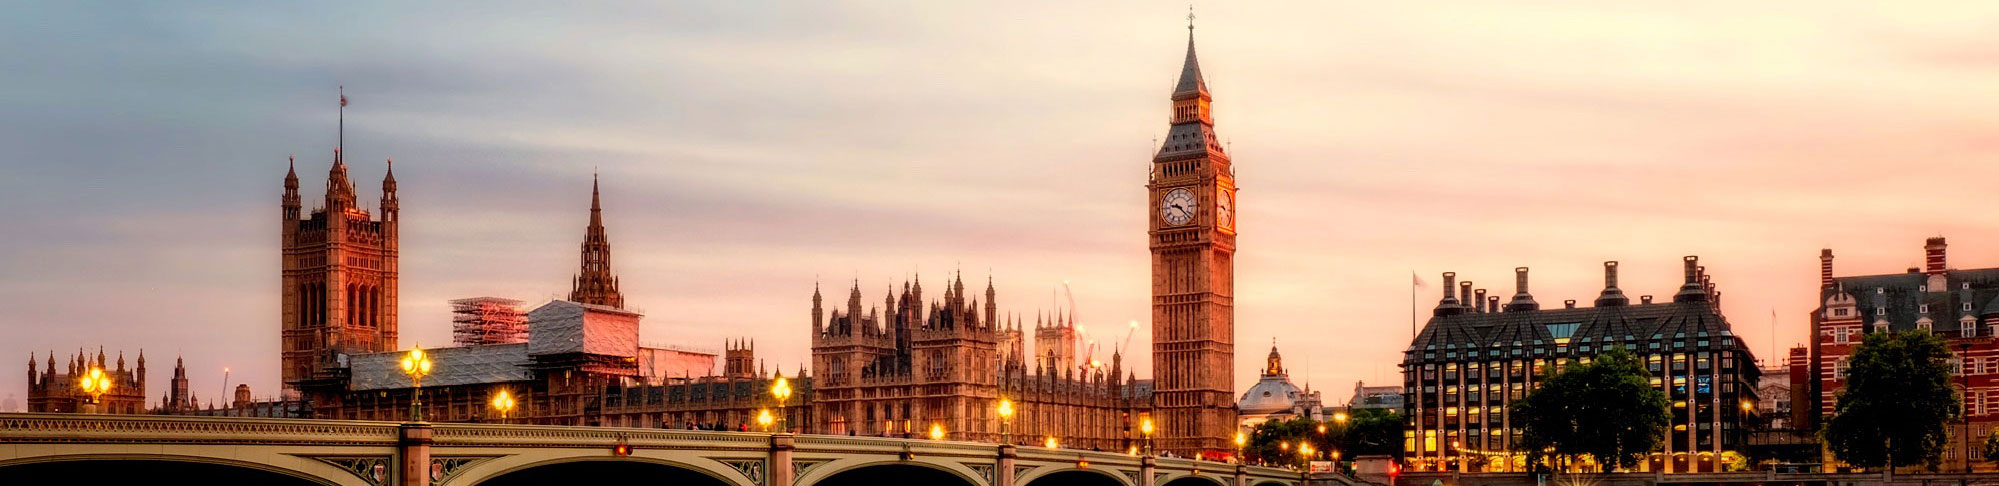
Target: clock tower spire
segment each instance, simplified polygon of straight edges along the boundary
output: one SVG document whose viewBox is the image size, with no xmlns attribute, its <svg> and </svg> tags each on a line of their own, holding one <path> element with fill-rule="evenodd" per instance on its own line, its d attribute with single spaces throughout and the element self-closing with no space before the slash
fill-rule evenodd
<svg viewBox="0 0 1999 486">
<path fill-rule="evenodd" d="M 1228 154 L 1216 135 L 1211 109 L 1212 98 L 1197 60 L 1190 15 L 1189 38 L 1182 69 L 1171 93 L 1172 113 L 1168 135 L 1155 155 L 1149 177 L 1149 245 L 1152 255 L 1154 409 L 1159 430 L 1155 435 L 1156 447 L 1188 457 L 1199 453 L 1227 453 L 1237 423 L 1233 382 L 1233 257 L 1236 231 L 1234 174 Z"/>
</svg>

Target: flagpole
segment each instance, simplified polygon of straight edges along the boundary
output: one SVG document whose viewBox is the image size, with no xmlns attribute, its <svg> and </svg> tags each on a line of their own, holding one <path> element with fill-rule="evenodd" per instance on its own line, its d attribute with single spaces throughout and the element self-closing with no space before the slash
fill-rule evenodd
<svg viewBox="0 0 1999 486">
<path fill-rule="evenodd" d="M 1411 296 L 1410 300 L 1411 304 L 1410 323 L 1412 344 L 1417 334 L 1417 293 L 1416 274 L 1412 269 Z"/>
<path fill-rule="evenodd" d="M 344 108 L 347 103 L 344 94 L 344 85 L 339 87 L 339 94 L 340 98 L 339 109 L 338 132 L 336 146 L 336 153 L 344 149 Z"/>
</svg>

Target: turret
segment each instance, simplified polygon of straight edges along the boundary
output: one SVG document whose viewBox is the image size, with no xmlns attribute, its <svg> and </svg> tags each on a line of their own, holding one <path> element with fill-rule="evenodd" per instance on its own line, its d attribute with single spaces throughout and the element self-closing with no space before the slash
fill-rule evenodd
<svg viewBox="0 0 1999 486">
<path fill-rule="evenodd" d="M 299 193 L 299 181 L 295 171 L 295 159 L 288 156 L 288 170 L 283 182 L 284 192 L 281 201 L 282 214 L 285 222 L 295 222 L 301 218 L 301 201 Z M 292 234 L 296 228 L 296 224 L 286 224 L 283 229 L 286 235 Z"/>
<path fill-rule="evenodd" d="M 397 222 L 399 218 L 399 200 L 397 194 L 397 185 L 393 173 L 393 159 L 387 159 L 387 167 L 382 185 L 382 197 L 380 207 L 385 236 L 391 239 L 395 237 Z"/>
<path fill-rule="evenodd" d="M 822 303 L 822 297 L 818 282 L 815 280 L 814 290 L 812 296 L 812 313 L 811 318 L 813 334 L 814 337 L 820 336 L 824 334 L 824 317 Z"/>
<path fill-rule="evenodd" d="M 994 326 L 997 318 L 996 294 L 991 275 L 989 275 L 988 286 L 985 291 L 985 306 L 984 310 L 985 324 L 988 326 Z"/>
<path fill-rule="evenodd" d="M 356 199 L 353 186 L 349 180 L 347 169 L 339 147 L 334 149 L 334 164 L 329 170 L 329 174 L 325 198 L 328 213 L 337 215 L 342 213 L 346 210 L 355 208 Z M 341 221 L 345 217 L 336 217 L 332 221 Z"/>
</svg>

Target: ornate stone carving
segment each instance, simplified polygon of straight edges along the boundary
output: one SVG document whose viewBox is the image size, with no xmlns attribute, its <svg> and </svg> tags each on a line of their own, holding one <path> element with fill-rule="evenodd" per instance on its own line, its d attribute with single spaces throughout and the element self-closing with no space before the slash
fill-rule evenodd
<svg viewBox="0 0 1999 486">
<path fill-rule="evenodd" d="M 994 474 L 995 466 L 988 464 L 972 464 L 967 466 L 980 476 L 984 480 L 986 484 L 994 484 L 995 480 Z"/>
<path fill-rule="evenodd" d="M 456 456 L 442 457 L 432 456 L 429 470 L 430 484 L 434 485 L 443 483 L 469 466 L 492 459 L 492 456 Z"/>
<path fill-rule="evenodd" d="M 373 485 L 383 485 L 391 473 L 390 468 L 390 461 L 388 456 L 369 456 L 367 457 L 314 457 L 314 459 L 331 464 L 353 474 L 367 483 Z"/>
<path fill-rule="evenodd" d="M 830 460 L 793 460 L 794 482 L 799 478 L 803 478 L 809 470 L 831 462 Z"/>
<path fill-rule="evenodd" d="M 765 467 L 766 461 L 763 459 L 723 459 L 718 461 L 740 472 L 754 484 L 763 485 L 767 485 L 765 473 Z"/>
</svg>

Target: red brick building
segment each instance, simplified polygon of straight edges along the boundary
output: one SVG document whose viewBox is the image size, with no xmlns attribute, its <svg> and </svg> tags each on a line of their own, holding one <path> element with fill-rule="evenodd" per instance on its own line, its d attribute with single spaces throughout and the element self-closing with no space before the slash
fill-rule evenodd
<svg viewBox="0 0 1999 486">
<path fill-rule="evenodd" d="M 1945 238 L 1929 238 L 1924 246 L 1924 267 L 1911 267 L 1904 273 L 1834 277 L 1832 249 L 1821 251 L 1821 305 L 1810 315 L 1815 337 L 1810 346 L 1809 376 L 1816 377 L 1807 396 L 1813 403 L 1798 407 L 1803 410 L 1817 410 L 1814 426 L 1832 413 L 1849 355 L 1867 333 L 1921 331 L 1944 337 L 1958 354 L 1953 360 L 1955 389 L 1963 396 L 1967 420 L 1952 423 L 1942 468 L 1948 472 L 1965 468 L 1965 445 L 1970 449 L 1973 469 L 1994 470 L 1996 465 L 1981 459 L 1984 440 L 1999 422 L 1999 343 L 1993 338 L 1999 335 L 1999 268 L 1956 270 L 1947 265 Z"/>
</svg>

